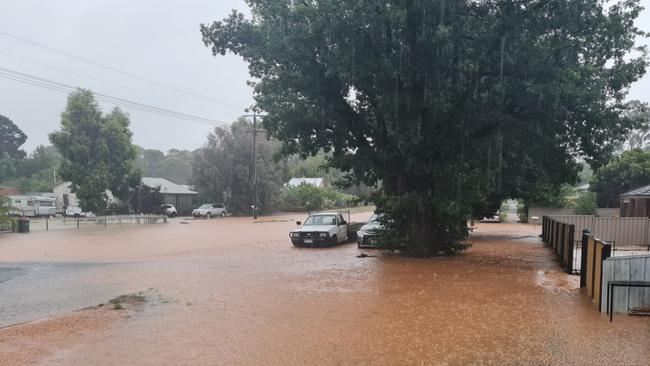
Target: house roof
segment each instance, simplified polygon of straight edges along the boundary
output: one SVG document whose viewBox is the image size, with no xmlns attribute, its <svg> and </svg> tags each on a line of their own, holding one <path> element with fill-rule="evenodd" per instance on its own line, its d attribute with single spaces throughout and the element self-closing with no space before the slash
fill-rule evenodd
<svg viewBox="0 0 650 366">
<path fill-rule="evenodd" d="M 315 186 L 319 186 L 323 185 L 324 178 L 309 178 L 301 177 L 299 178 L 292 178 L 288 183 L 288 185 L 294 187 L 298 186 L 302 184 L 307 184 Z"/>
<path fill-rule="evenodd" d="M 630 197 L 639 196 L 650 197 L 650 185 L 646 186 L 644 186 L 624 193 L 619 196 L 623 197 Z"/>
<path fill-rule="evenodd" d="M 163 178 L 151 177 L 142 177 L 142 183 L 147 186 L 152 187 L 160 187 L 160 192 L 164 194 L 176 194 L 197 195 L 198 193 L 190 189 L 185 186 L 174 183 L 168 180 Z"/>
</svg>

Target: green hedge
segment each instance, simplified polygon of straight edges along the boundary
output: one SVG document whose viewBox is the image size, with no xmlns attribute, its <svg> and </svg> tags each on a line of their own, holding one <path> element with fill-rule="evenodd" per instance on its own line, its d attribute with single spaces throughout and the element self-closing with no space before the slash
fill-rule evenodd
<svg viewBox="0 0 650 366">
<path fill-rule="evenodd" d="M 339 192 L 331 187 L 318 188 L 311 185 L 304 184 L 296 187 L 283 187 L 277 197 L 275 204 L 276 210 L 283 211 L 299 212 L 308 211 L 316 211 L 326 209 L 331 209 L 347 207 L 352 205 L 357 201 L 355 196 Z"/>
</svg>

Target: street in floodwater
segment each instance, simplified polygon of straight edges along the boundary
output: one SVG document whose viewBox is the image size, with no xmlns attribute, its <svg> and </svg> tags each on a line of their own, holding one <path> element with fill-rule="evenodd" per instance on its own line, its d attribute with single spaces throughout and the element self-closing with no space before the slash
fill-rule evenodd
<svg viewBox="0 0 650 366">
<path fill-rule="evenodd" d="M 561 272 L 551 253 L 538 239 L 539 227 L 519 224 L 480 224 L 473 236 L 474 246 L 466 253 L 447 258 L 415 259 L 382 255 L 380 251 L 364 250 L 372 256 L 358 259 L 359 251 L 353 243 L 325 249 L 300 249 L 291 247 L 287 233 L 301 216 L 286 216 L 264 223 L 254 223 L 242 217 L 217 220 L 172 220 L 168 225 L 55 231 L 0 237 L 0 286 L 3 324 L 52 316 L 49 320 L 0 329 L 0 364 L 104 365 L 215 364 L 259 365 L 412 364 L 606 364 L 645 365 L 650 357 L 650 319 L 619 315 L 613 323 L 597 312 L 577 287 L 577 279 Z M 134 310 L 112 310 L 108 308 L 75 311 L 135 291 L 146 294 L 148 303 Z M 368 213 L 353 216 L 353 222 L 367 218 Z"/>
</svg>

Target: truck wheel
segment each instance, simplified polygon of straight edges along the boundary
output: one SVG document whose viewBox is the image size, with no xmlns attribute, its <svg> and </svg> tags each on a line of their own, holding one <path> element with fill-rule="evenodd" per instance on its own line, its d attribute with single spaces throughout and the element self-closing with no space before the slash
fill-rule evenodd
<svg viewBox="0 0 650 366">
<path fill-rule="evenodd" d="M 226 217 L 226 213 L 225 212 L 221 212 L 220 217 L 222 218 Z"/>
<path fill-rule="evenodd" d="M 210 212 L 206 213 L 206 219 L 210 219 L 211 218 L 211 214 L 209 213 Z"/>
<path fill-rule="evenodd" d="M 338 243 L 338 239 L 336 235 L 332 236 L 332 241 L 331 245 L 336 246 Z"/>
</svg>

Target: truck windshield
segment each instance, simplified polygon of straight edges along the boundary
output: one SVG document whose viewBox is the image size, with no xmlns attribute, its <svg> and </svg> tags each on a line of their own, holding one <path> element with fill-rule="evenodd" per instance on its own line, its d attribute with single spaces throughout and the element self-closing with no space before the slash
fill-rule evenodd
<svg viewBox="0 0 650 366">
<path fill-rule="evenodd" d="M 336 225 L 336 216 L 334 215 L 317 215 L 315 216 L 309 216 L 305 222 L 304 224 L 305 226 L 314 225 Z"/>
<path fill-rule="evenodd" d="M 198 209 L 208 209 L 212 207 L 212 205 L 210 204 L 205 204 L 201 205 Z"/>
</svg>

